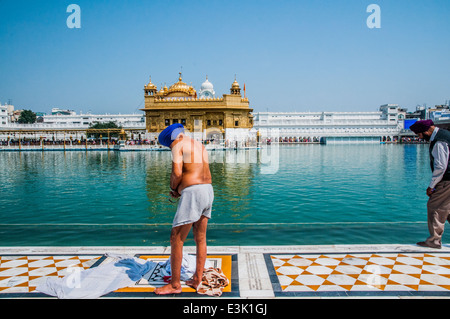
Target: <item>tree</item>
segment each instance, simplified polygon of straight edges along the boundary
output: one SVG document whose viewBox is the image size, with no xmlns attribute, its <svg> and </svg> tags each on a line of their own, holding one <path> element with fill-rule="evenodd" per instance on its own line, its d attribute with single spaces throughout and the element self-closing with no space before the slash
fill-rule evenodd
<svg viewBox="0 0 450 319">
<path fill-rule="evenodd" d="M 104 130 L 106 131 L 103 133 L 95 133 L 91 134 L 96 138 L 98 138 L 101 136 L 99 135 L 106 136 L 107 136 L 107 129 L 121 129 L 122 127 L 117 125 L 115 122 L 109 121 L 111 122 L 101 123 L 97 122 L 94 124 L 90 124 L 89 129 L 93 129 Z M 110 133 L 110 137 L 116 137 L 120 134 L 118 133 Z"/>
<path fill-rule="evenodd" d="M 23 110 L 20 115 L 18 121 L 18 123 L 25 124 L 32 124 L 36 122 L 36 114 L 30 110 Z"/>
</svg>

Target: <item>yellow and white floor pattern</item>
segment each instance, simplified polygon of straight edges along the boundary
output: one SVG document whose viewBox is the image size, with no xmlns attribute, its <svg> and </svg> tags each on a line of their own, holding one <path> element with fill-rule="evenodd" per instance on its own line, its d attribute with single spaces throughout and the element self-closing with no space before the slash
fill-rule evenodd
<svg viewBox="0 0 450 319">
<path fill-rule="evenodd" d="M 4 255 L 0 257 L 0 297 L 5 296 L 14 297 L 33 296 L 40 281 L 48 277 L 63 277 L 79 270 L 97 266 L 109 262 L 111 258 L 99 255 Z M 111 293 L 112 296 L 144 294 L 150 292 L 154 292 L 155 288 L 167 284 L 158 275 L 153 272 L 150 278 L 142 278 L 133 286 L 121 288 Z M 221 268 L 223 272 L 230 280 L 230 284 L 223 289 L 223 293 L 231 293 L 234 280 L 232 280 L 232 255 L 210 255 L 206 258 L 213 264 L 215 268 Z M 136 255 L 136 257 L 157 262 L 167 260 L 170 255 Z M 183 284 L 182 292 L 196 294 L 195 290 Z"/>
<path fill-rule="evenodd" d="M 363 292 L 367 295 L 371 294 L 382 295 L 387 292 L 424 294 L 434 292 L 443 295 L 450 293 L 450 253 L 355 253 L 351 254 L 344 253 L 340 254 L 266 254 L 266 261 L 272 278 L 275 294 L 280 296 L 287 295 L 301 296 L 309 293 L 344 292 Z"/>
<path fill-rule="evenodd" d="M 410 252 L 400 251 L 365 251 L 357 252 L 331 250 L 319 253 L 314 246 L 315 251 L 311 251 L 287 247 L 278 251 L 274 247 L 252 248 L 226 248 L 214 254 L 208 255 L 230 280 L 230 286 L 225 288 L 223 296 L 236 297 L 256 296 L 271 297 L 300 297 L 357 296 L 438 296 L 450 297 L 450 249 L 440 251 L 435 250 Z M 0 254 L 0 298 L 15 298 L 39 296 L 35 289 L 39 282 L 49 276 L 62 277 L 71 273 L 74 269 L 95 267 L 108 260 L 102 253 L 64 253 L 59 254 L 43 253 L 11 253 L 12 248 Z M 120 289 L 108 295 L 109 297 L 134 296 L 152 297 L 155 287 L 162 284 L 155 274 L 138 282 L 133 286 Z M 135 254 L 136 257 L 158 261 L 167 259 L 170 255 L 155 253 Z M 197 295 L 191 288 L 185 286 L 181 297 Z"/>
<path fill-rule="evenodd" d="M 101 256 L 87 255 L 57 255 L 53 256 L 43 255 L 31 255 L 23 256 L 8 255 L 4 256 L 0 256 L 0 294 L 5 293 L 24 293 L 33 292 L 41 279 L 47 276 L 63 277 L 71 273 L 75 267 L 81 267 L 84 269 L 88 269 L 98 261 Z"/>
</svg>

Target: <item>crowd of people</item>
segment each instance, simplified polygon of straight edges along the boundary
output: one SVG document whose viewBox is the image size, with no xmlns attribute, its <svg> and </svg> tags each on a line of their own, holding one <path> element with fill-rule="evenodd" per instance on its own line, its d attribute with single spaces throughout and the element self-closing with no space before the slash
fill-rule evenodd
<svg viewBox="0 0 450 319">
<path fill-rule="evenodd" d="M 417 137 L 418 136 L 413 137 L 407 136 L 409 137 L 402 137 L 400 140 L 401 143 L 406 144 L 423 144 L 428 143 L 428 142 L 424 140 Z"/>
<path fill-rule="evenodd" d="M 44 139 L 34 139 L 26 138 L 24 139 L 6 139 L 0 140 L 0 146 L 5 146 L 16 147 L 20 145 L 23 146 L 60 146 L 77 145 L 81 146 L 92 145 L 108 145 L 108 139 Z M 145 140 L 127 140 L 125 145 L 155 145 L 155 141 Z M 109 141 L 109 145 L 115 145 L 119 143 L 118 139 L 112 137 Z"/>
<path fill-rule="evenodd" d="M 77 145 L 81 146 L 92 145 L 108 145 L 108 140 L 104 138 L 102 139 L 98 138 L 80 139 L 46 139 L 24 138 L 20 139 L 16 138 L 4 139 L 0 140 L 0 146 L 6 147 L 7 146 L 13 147 L 22 146 L 44 146 L 71 145 L 75 146 Z M 280 143 L 317 143 L 321 141 L 317 138 L 305 137 L 306 138 L 290 137 L 281 137 L 274 139 L 268 138 L 261 141 L 263 144 Z M 405 137 L 401 137 L 398 141 L 396 139 L 392 142 L 398 142 L 404 144 L 418 144 L 427 143 L 427 141 L 419 139 L 417 136 L 409 136 Z M 157 141 L 148 139 L 130 139 L 125 141 L 125 145 L 157 145 Z M 257 141 L 254 139 L 245 142 L 243 146 L 253 146 Z M 119 143 L 118 138 L 110 138 L 109 145 L 115 145 Z M 211 140 L 206 140 L 203 144 L 218 144 L 219 141 Z M 224 142 L 225 146 L 235 146 L 228 140 Z"/>
</svg>

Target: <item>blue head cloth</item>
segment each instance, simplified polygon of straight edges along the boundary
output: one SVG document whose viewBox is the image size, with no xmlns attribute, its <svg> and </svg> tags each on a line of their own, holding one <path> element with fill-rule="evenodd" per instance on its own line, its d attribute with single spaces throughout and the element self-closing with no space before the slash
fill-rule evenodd
<svg viewBox="0 0 450 319">
<path fill-rule="evenodd" d="M 159 143 L 164 146 L 169 147 L 172 143 L 177 137 L 180 133 L 184 133 L 184 129 L 183 125 L 179 123 L 176 123 L 169 126 L 163 130 L 160 134 L 158 138 Z"/>
</svg>

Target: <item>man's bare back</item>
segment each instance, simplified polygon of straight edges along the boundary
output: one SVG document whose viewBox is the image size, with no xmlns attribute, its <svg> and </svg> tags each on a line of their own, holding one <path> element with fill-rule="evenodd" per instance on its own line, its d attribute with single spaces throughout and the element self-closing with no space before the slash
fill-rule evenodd
<svg viewBox="0 0 450 319">
<path fill-rule="evenodd" d="M 200 184 L 211 184 L 212 180 L 210 171 L 207 151 L 201 143 L 183 134 L 179 134 L 178 138 L 173 143 L 171 146 L 173 156 L 171 182 L 171 189 L 180 194 L 183 189 L 190 186 Z"/>
</svg>

